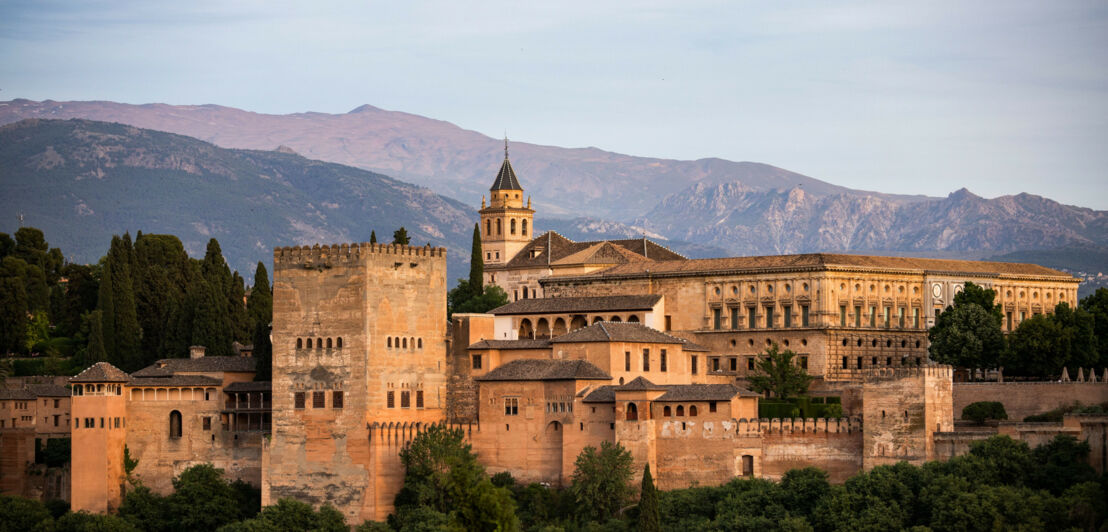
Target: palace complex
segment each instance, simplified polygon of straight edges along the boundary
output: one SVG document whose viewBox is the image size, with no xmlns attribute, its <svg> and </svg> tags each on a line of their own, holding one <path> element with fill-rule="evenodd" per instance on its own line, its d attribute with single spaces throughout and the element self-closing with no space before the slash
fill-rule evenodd
<svg viewBox="0 0 1108 532">
<path fill-rule="evenodd" d="M 979 399 L 1004 401 L 1013 420 L 1069 403 L 1108 401 L 1108 375 L 1094 370 L 1072 381 L 1040 383 L 958 382 L 951 368 L 930 362 L 926 329 L 968 281 L 996 290 L 1007 331 L 1063 301 L 1076 306 L 1078 278 L 1030 264 L 828 254 L 688 259 L 648 239 L 576 242 L 551 231 L 536 234 L 530 203 L 506 155 L 479 213 L 486 283 L 503 287 L 511 302 L 486 314 L 457 314 L 447 323 L 445 249 L 367 243 L 279 248 L 274 251 L 272 382 L 255 382 L 253 357 L 211 357 L 195 347 L 189 358 L 163 360 L 130 375 L 100 362 L 61 386 L 10 388 L 0 399 L 2 456 L 0 490 L 32 494 L 68 492 L 74 509 L 104 512 L 119 507 L 124 480 L 123 447 L 139 462 L 132 473 L 158 492 L 171 491 L 170 478 L 192 465 L 211 462 L 232 477 L 260 486 L 264 505 L 288 497 L 316 504 L 331 503 L 353 523 L 385 519 L 403 479 L 399 450 L 430 423 L 458 426 L 489 473 L 507 471 L 521 481 L 567 486 L 577 455 L 586 447 L 616 441 L 632 453 L 637 471 L 649 463 L 660 489 L 724 483 L 737 475 L 777 479 L 793 467 L 820 466 L 837 482 L 877 465 L 942 459 L 966 452 L 970 443 L 999 432 L 1036 444 L 1062 432 L 1090 441 L 1092 466 L 1104 471 L 1108 416 L 1068 416 L 1061 424 L 1003 423 L 991 429 L 961 430 L 955 420 L 962 406 Z M 814 377 L 810 392 L 815 402 L 841 405 L 841 418 L 760 418 L 760 396 L 747 388 L 757 360 L 772 344 L 796 352 L 796 363 Z M 73 438 L 68 489 L 43 487 L 22 473 L 34 462 L 34 441 L 64 436 Z"/>
</svg>

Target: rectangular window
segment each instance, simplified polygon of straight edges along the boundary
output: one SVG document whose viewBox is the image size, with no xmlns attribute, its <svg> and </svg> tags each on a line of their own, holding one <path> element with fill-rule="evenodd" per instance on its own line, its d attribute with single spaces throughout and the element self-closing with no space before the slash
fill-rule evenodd
<svg viewBox="0 0 1108 532">
<path fill-rule="evenodd" d="M 876 327 L 877 307 L 872 304 L 869 309 L 869 327 Z"/>
<path fill-rule="evenodd" d="M 395 391 L 389 390 L 386 395 L 386 408 L 395 408 Z"/>
<path fill-rule="evenodd" d="M 1021 311 L 1020 314 L 1020 322 L 1022 322 L 1026 320 L 1026 311 Z"/>
<path fill-rule="evenodd" d="M 799 364 L 802 369 L 807 370 L 808 368 L 808 357 L 806 356 L 803 356 L 799 357 Z"/>
<path fill-rule="evenodd" d="M 660 372 L 667 372 L 667 353 L 665 349 L 661 349 L 660 352 Z"/>
<path fill-rule="evenodd" d="M 207 431 L 211 429 L 211 418 L 206 416 L 202 418 L 202 428 Z M 118 417 L 116 420 L 116 428 L 118 428 Z"/>
<path fill-rule="evenodd" d="M 720 359 L 718 358 L 713 358 L 711 359 L 712 365 L 712 370 L 718 372 L 720 369 Z"/>
<path fill-rule="evenodd" d="M 519 405 L 519 401 L 517 397 L 509 397 L 505 399 L 505 415 L 510 416 L 514 416 L 518 415 Z"/>
<path fill-rule="evenodd" d="M 59 399 L 54 399 L 53 402 L 53 407 L 55 408 L 59 408 Z"/>
<path fill-rule="evenodd" d="M 54 415 L 53 418 L 54 423 L 53 423 L 55 427 L 59 426 L 60 415 Z"/>
<path fill-rule="evenodd" d="M 120 417 L 116 417 L 115 419 L 114 417 L 114 428 L 120 428 L 121 426 L 121 422 L 120 424 L 121 419 Z"/>
<path fill-rule="evenodd" d="M 692 355 L 691 358 L 691 374 L 695 374 L 694 375 L 698 373 L 698 358 L 696 355 Z"/>
<path fill-rule="evenodd" d="M 854 326 L 857 328 L 861 328 L 862 312 L 862 306 L 854 306 L 855 316 L 855 322 Z"/>
<path fill-rule="evenodd" d="M 406 390 L 402 390 L 400 394 L 400 408 L 410 408 L 411 406 L 410 395 L 410 391 Z"/>
<path fill-rule="evenodd" d="M 739 308 L 735 307 L 731 307 L 729 310 L 730 314 L 730 329 L 735 330 L 739 328 L 740 318 Z"/>
<path fill-rule="evenodd" d="M 729 365 L 730 371 L 734 372 L 737 371 L 737 358 L 732 357 L 730 358 L 729 359 Z"/>
<path fill-rule="evenodd" d="M 840 326 L 846 327 L 847 313 L 847 306 L 840 306 Z"/>
<path fill-rule="evenodd" d="M 891 307 L 885 306 L 883 309 L 883 323 L 885 328 L 890 328 L 891 324 Z"/>
<path fill-rule="evenodd" d="M 847 369 L 848 367 L 848 358 L 847 356 L 843 356 L 841 361 L 842 365 L 842 369 Z"/>
<path fill-rule="evenodd" d="M 792 309 L 791 305 L 783 306 L 783 315 L 784 327 L 788 328 L 792 327 Z"/>
<path fill-rule="evenodd" d="M 664 318 L 665 326 L 664 324 L 665 330 L 666 331 L 670 331 L 672 330 L 671 323 L 671 316 L 667 314 Z"/>
<path fill-rule="evenodd" d="M 905 308 L 899 306 L 898 311 L 898 327 L 903 328 L 905 327 Z"/>
<path fill-rule="evenodd" d="M 626 351 L 628 352 L 625 352 L 625 371 L 631 371 L 631 355 L 630 351 Z"/>
<path fill-rule="evenodd" d="M 305 408 L 305 392 L 294 392 L 294 409 L 301 409 Z"/>
<path fill-rule="evenodd" d="M 1013 328 L 1013 313 L 1009 310 L 1006 314 L 1007 330 L 1012 332 Z"/>
<path fill-rule="evenodd" d="M 751 357 L 747 359 L 747 369 L 751 371 L 755 369 L 755 357 Z"/>
<path fill-rule="evenodd" d="M 649 349 L 644 349 L 642 356 L 642 371 L 650 371 L 650 366 Z"/>
<path fill-rule="evenodd" d="M 344 405 L 344 391 L 332 391 L 332 409 L 343 409 Z"/>
<path fill-rule="evenodd" d="M 801 327 L 809 327 L 809 305 L 800 305 L 801 313 Z"/>
<path fill-rule="evenodd" d="M 472 365 L 472 369 L 478 369 L 478 370 L 482 368 L 482 355 L 478 354 L 473 356 Z"/>
<path fill-rule="evenodd" d="M 919 330 L 920 326 L 920 308 L 913 308 L 913 327 Z"/>
<path fill-rule="evenodd" d="M 424 408 L 424 399 L 423 390 L 416 390 L 416 408 Z"/>
<path fill-rule="evenodd" d="M 721 308 L 712 308 L 713 323 L 713 327 L 715 330 L 719 330 L 722 328 L 721 323 Z"/>
<path fill-rule="evenodd" d="M 768 305 L 765 309 L 765 327 L 770 328 L 774 327 L 774 307 Z"/>
<path fill-rule="evenodd" d="M 314 391 L 313 394 L 313 408 L 325 408 L 325 392 L 321 391 Z"/>
</svg>

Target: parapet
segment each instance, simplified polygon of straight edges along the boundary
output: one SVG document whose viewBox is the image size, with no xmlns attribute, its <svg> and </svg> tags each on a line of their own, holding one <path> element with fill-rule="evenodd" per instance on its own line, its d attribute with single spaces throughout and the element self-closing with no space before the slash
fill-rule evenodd
<svg viewBox="0 0 1108 532">
<path fill-rule="evenodd" d="M 337 265 L 354 265 L 364 257 L 371 255 L 442 257 L 446 257 L 446 248 L 425 246 L 420 247 L 395 244 L 346 243 L 340 244 L 306 246 L 278 247 L 274 249 L 274 268 L 302 267 L 307 268 L 328 268 Z"/>
<path fill-rule="evenodd" d="M 731 420 L 735 425 L 736 436 L 743 437 L 759 437 L 766 434 L 794 434 L 837 433 L 846 434 L 862 431 L 862 420 L 858 418 L 845 418 L 775 418 L 747 419 Z"/>
<path fill-rule="evenodd" d="M 883 382 L 904 379 L 911 379 L 923 377 L 946 379 L 953 379 L 953 368 L 948 365 L 935 364 L 935 365 L 896 367 L 874 368 L 863 370 L 862 375 L 863 383 L 870 383 Z"/>
</svg>

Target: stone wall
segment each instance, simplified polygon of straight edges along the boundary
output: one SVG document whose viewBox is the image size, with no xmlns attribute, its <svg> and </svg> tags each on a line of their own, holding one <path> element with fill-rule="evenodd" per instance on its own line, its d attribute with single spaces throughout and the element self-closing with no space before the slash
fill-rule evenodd
<svg viewBox="0 0 1108 532">
<path fill-rule="evenodd" d="M 20 428 L 0 430 L 0 493 L 11 495 L 25 495 L 28 487 L 28 479 L 26 473 L 30 464 L 34 463 L 34 448 L 35 432 L 33 427 Z"/>
<path fill-rule="evenodd" d="M 953 410 L 955 418 L 960 418 L 962 409 L 973 402 L 984 401 L 995 401 L 1003 403 L 1009 419 L 1015 421 L 1022 421 L 1025 417 L 1072 404 L 1077 401 L 1087 405 L 1108 402 L 1108 383 L 1102 382 L 960 382 L 953 385 Z"/>
<path fill-rule="evenodd" d="M 877 465 L 890 465 L 902 461 L 920 464 L 934 457 L 932 433 L 953 431 L 951 401 L 952 369 L 948 366 L 925 366 L 918 368 L 890 368 L 867 371 L 863 378 L 863 419 L 866 427 L 863 452 L 864 468 L 868 470 Z"/>
</svg>

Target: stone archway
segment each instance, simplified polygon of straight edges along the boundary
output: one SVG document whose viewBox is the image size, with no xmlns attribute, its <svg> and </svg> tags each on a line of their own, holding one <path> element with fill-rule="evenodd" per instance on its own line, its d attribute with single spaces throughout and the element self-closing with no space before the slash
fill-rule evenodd
<svg viewBox="0 0 1108 532">
<path fill-rule="evenodd" d="M 535 339 L 543 339 L 550 338 L 550 326 L 548 320 L 545 318 L 539 318 L 536 324 L 535 331 Z"/>
<path fill-rule="evenodd" d="M 546 425 L 543 433 L 541 445 L 544 455 L 548 459 L 541 461 L 542 477 L 555 486 L 562 486 L 562 465 L 564 425 L 558 421 L 552 421 Z"/>
<path fill-rule="evenodd" d="M 534 339 L 534 330 L 531 323 L 530 319 L 525 318 L 520 321 L 518 339 Z"/>
<path fill-rule="evenodd" d="M 553 337 L 559 336 L 567 333 L 566 323 L 563 318 L 559 317 L 554 322 L 553 327 L 551 333 Z"/>
<path fill-rule="evenodd" d="M 571 331 L 586 327 L 588 326 L 588 322 L 586 318 L 582 315 L 577 315 L 572 318 L 570 325 L 570 329 Z"/>
</svg>

